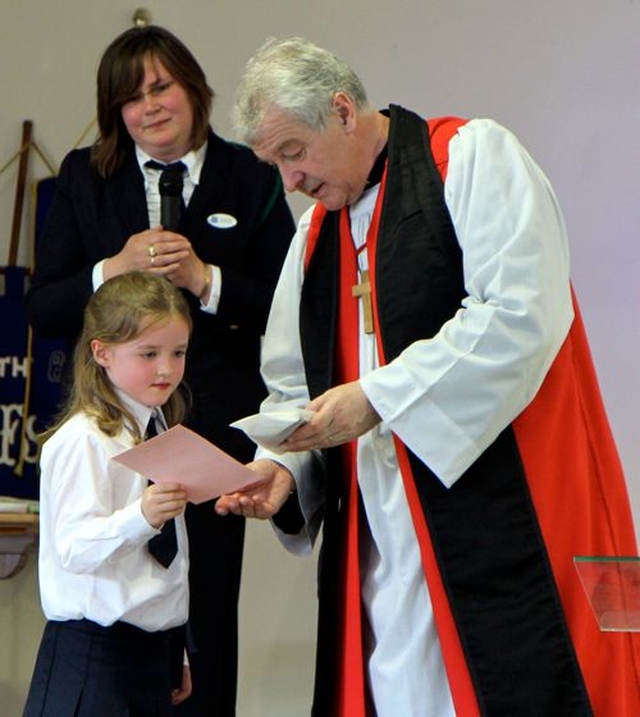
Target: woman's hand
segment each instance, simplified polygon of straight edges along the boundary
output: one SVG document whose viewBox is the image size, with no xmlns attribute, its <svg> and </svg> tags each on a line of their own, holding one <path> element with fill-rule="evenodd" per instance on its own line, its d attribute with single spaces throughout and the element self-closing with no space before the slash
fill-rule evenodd
<svg viewBox="0 0 640 717">
<path fill-rule="evenodd" d="M 207 277 L 206 271 L 210 271 L 199 257 L 195 253 L 189 243 L 188 248 L 185 253 L 166 275 L 169 280 L 179 288 L 183 288 L 189 291 L 195 296 L 202 299 L 206 302 L 208 296 L 202 297 L 205 287 L 209 286 L 210 277 Z"/>
<path fill-rule="evenodd" d="M 105 260 L 103 274 L 105 280 L 130 271 L 140 270 L 171 277 L 170 275 L 178 270 L 180 263 L 187 260 L 192 261 L 193 253 L 190 242 L 183 236 L 174 232 L 165 231 L 158 227 L 132 235 L 119 253 Z"/>
</svg>

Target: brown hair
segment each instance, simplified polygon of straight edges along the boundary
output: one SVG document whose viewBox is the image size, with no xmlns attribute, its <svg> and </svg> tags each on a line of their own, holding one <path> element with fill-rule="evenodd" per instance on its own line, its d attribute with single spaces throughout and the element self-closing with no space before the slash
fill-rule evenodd
<svg viewBox="0 0 640 717">
<path fill-rule="evenodd" d="M 136 422 L 120 400 L 104 369 L 94 360 L 91 343 L 95 338 L 107 344 L 121 344 L 132 340 L 152 324 L 165 322 L 174 317 L 182 317 L 191 331 L 192 321 L 189 306 L 181 291 L 163 277 L 139 271 L 134 271 L 113 277 L 104 283 L 91 297 L 85 310 L 83 329 L 75 347 L 73 370 L 73 385 L 64 409 L 53 427 L 43 435 L 43 439 L 47 438 L 69 418 L 79 412 L 83 412 L 95 419 L 100 430 L 111 436 L 116 435 L 125 426 L 130 429 L 135 441 L 139 442 L 142 438 Z M 186 398 L 179 390 L 175 390 L 163 407 L 163 413 L 169 426 L 179 423 L 186 413 Z"/>
<path fill-rule="evenodd" d="M 121 112 L 123 105 L 138 93 L 144 78 L 144 63 L 146 58 L 160 61 L 175 80 L 184 88 L 191 103 L 193 112 L 192 149 L 200 147 L 206 139 L 209 131 L 209 118 L 214 93 L 207 83 L 205 74 L 193 55 L 181 41 L 165 28 L 153 26 L 133 27 L 119 35 L 106 49 L 100 62 L 97 75 L 97 113 L 99 136 L 92 148 L 92 160 L 99 174 L 104 177 L 109 176 L 121 166 L 127 151 L 132 147 L 133 142 L 123 122 Z"/>
</svg>

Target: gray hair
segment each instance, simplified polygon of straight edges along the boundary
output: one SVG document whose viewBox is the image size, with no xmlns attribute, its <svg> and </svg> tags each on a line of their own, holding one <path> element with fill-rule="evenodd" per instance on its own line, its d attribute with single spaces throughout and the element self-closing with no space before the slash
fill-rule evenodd
<svg viewBox="0 0 640 717">
<path fill-rule="evenodd" d="M 285 40 L 268 39 L 249 61 L 236 93 L 233 117 L 235 129 L 240 141 L 250 145 L 255 143 L 263 119 L 269 109 L 275 107 L 291 115 L 317 131 L 324 129 L 332 110 L 332 101 L 336 92 L 343 92 L 351 98 L 359 111 L 371 110 L 362 82 L 350 67 L 332 53 L 302 38 L 293 37 Z"/>
</svg>

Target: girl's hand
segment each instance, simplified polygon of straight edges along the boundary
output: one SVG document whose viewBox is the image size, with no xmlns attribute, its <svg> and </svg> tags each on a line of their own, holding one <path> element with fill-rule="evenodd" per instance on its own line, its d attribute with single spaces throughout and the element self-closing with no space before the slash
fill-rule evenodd
<svg viewBox="0 0 640 717">
<path fill-rule="evenodd" d="M 141 506 L 142 513 L 149 524 L 159 530 L 166 521 L 183 513 L 187 502 L 187 494 L 179 483 L 165 483 L 163 484 L 150 484 L 145 490 L 142 497 Z"/>
<path fill-rule="evenodd" d="M 171 699 L 174 706 L 179 704 L 189 697 L 192 691 L 192 682 L 190 668 L 188 664 L 184 664 L 183 669 L 182 682 L 180 687 L 172 690 Z"/>
</svg>

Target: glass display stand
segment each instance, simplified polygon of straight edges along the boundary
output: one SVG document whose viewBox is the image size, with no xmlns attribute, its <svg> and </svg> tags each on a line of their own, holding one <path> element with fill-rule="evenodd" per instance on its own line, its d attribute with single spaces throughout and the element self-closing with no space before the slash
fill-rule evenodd
<svg viewBox="0 0 640 717">
<path fill-rule="evenodd" d="M 574 558 L 574 564 L 601 631 L 615 631 L 640 632 L 640 557 L 604 557 L 587 556 Z"/>
</svg>

